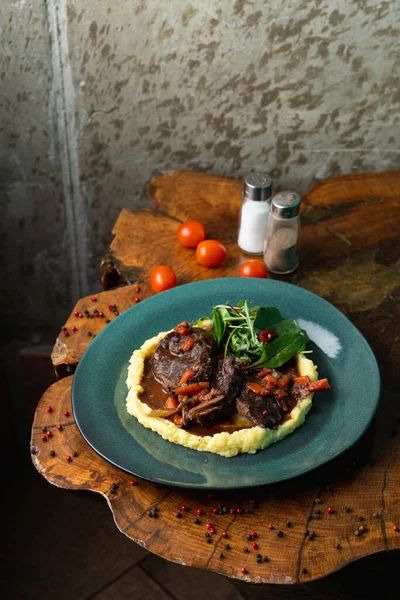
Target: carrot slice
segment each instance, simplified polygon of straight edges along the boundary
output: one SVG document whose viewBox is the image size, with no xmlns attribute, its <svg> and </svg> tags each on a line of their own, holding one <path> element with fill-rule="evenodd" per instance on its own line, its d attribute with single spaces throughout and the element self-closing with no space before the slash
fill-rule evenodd
<svg viewBox="0 0 400 600">
<path fill-rule="evenodd" d="M 256 374 L 261 378 L 261 379 L 272 372 L 272 369 L 268 368 L 264 368 Z"/>
<path fill-rule="evenodd" d="M 196 338 L 190 337 L 189 337 L 182 347 L 182 351 L 185 352 L 191 349 L 191 348 L 194 344 L 196 342 Z"/>
<path fill-rule="evenodd" d="M 269 394 L 269 392 L 265 387 L 260 384 L 256 382 L 248 382 L 246 385 L 248 389 L 249 389 L 255 393 L 262 396 L 265 396 Z"/>
<path fill-rule="evenodd" d="M 279 384 L 278 383 L 277 379 L 273 377 L 270 375 L 266 375 L 263 380 L 268 383 L 275 385 Z"/>
<path fill-rule="evenodd" d="M 164 404 L 165 408 L 169 409 L 173 409 L 178 407 L 179 403 L 177 399 L 171 396 L 168 396 L 168 397 Z"/>
<path fill-rule="evenodd" d="M 183 420 L 180 414 L 179 413 L 176 413 L 172 416 L 172 420 L 176 426 L 181 427 L 183 427 Z"/>
<path fill-rule="evenodd" d="M 277 384 L 279 388 L 287 388 L 289 384 L 290 379 L 287 375 L 283 375 L 277 380 Z"/>
<path fill-rule="evenodd" d="M 182 386 L 183 385 L 196 374 L 196 371 L 192 369 L 187 369 L 183 374 L 179 382 L 178 386 Z"/>
<path fill-rule="evenodd" d="M 316 391 L 323 390 L 330 388 L 330 385 L 327 378 L 323 378 L 323 379 L 308 383 L 307 387 L 308 391 L 312 392 Z"/>
<path fill-rule="evenodd" d="M 293 380 L 294 383 L 302 384 L 306 384 L 310 383 L 310 380 L 308 376 L 297 376 L 299 377 L 294 377 Z"/>
<path fill-rule="evenodd" d="M 205 389 L 209 389 L 210 383 L 208 382 L 198 382 L 200 383 L 196 383 L 183 386 L 179 387 L 174 390 L 174 394 L 179 395 L 188 396 L 192 396 L 196 394 Z"/>
</svg>

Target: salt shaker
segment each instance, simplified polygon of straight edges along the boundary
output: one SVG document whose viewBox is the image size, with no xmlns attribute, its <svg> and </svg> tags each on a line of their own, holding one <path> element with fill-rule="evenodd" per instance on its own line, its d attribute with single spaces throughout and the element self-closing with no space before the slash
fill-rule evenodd
<svg viewBox="0 0 400 600">
<path fill-rule="evenodd" d="M 277 274 L 285 274 L 293 272 L 298 266 L 299 261 L 298 252 L 300 229 L 300 218 L 299 214 L 300 202 L 300 196 L 296 192 L 290 191 L 283 191 L 276 194 L 272 199 L 264 250 L 264 261 L 268 270 Z"/>
<path fill-rule="evenodd" d="M 263 255 L 265 237 L 267 229 L 268 217 L 270 209 L 270 200 L 272 193 L 272 181 L 269 175 L 265 173 L 255 172 L 246 176 L 244 180 L 244 185 L 243 196 L 240 215 L 238 239 L 238 245 L 243 252 L 253 255 Z"/>
</svg>

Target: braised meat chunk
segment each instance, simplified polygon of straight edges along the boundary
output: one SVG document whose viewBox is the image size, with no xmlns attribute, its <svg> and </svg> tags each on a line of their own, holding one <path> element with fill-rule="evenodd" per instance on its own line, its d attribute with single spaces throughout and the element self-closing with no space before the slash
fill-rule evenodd
<svg viewBox="0 0 400 600">
<path fill-rule="evenodd" d="M 166 335 L 159 343 L 153 351 L 151 362 L 152 369 L 155 379 L 160 382 L 164 390 L 169 393 L 180 385 L 183 375 L 190 371 L 189 375 L 190 383 L 209 380 L 211 375 L 211 347 L 201 334 L 193 332 L 190 327 L 178 329 L 179 325 L 175 330 Z M 184 382 L 188 381 L 187 377 Z"/>
</svg>

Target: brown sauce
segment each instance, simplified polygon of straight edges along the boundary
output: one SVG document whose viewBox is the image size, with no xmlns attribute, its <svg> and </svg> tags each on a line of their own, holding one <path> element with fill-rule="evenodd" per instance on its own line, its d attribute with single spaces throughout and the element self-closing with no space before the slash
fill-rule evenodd
<svg viewBox="0 0 400 600">
<path fill-rule="evenodd" d="M 168 396 L 163 390 L 161 385 L 154 377 L 152 372 L 150 360 L 146 358 L 144 367 L 144 371 L 141 384 L 144 390 L 139 396 L 140 400 L 149 406 L 152 410 L 165 408 L 164 404 Z M 242 417 L 240 422 L 237 422 L 236 415 L 232 415 L 229 419 L 222 420 L 209 425 L 190 425 L 187 429 L 191 434 L 199 436 L 211 436 L 218 433 L 225 432 L 231 433 L 242 429 L 254 427 L 253 423 Z M 292 376 L 296 376 L 297 372 L 295 360 L 291 359 L 288 363 L 278 369 L 282 373 Z M 285 417 L 283 423 L 292 417 L 289 412 Z M 296 405 L 295 400 L 292 409 Z"/>
</svg>

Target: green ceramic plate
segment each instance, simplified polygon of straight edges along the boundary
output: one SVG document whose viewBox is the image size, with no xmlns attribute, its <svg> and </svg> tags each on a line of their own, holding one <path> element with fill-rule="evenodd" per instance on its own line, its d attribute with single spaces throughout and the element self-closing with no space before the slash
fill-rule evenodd
<svg viewBox="0 0 400 600">
<path fill-rule="evenodd" d="M 288 479 L 306 472 L 336 457 L 356 442 L 369 426 L 377 407 L 380 390 L 380 377 L 375 358 L 366 340 L 344 315 L 326 301 L 302 288 L 269 279 L 225 278 L 203 281 L 181 286 L 152 297 L 126 311 L 108 325 L 92 342 L 82 357 L 74 377 L 72 399 L 75 418 L 82 435 L 94 450 L 109 462 L 136 476 L 163 484 L 188 488 L 214 488 L 224 489 L 257 486 Z M 329 377 L 331 389 L 316 395 L 313 406 L 303 425 L 287 438 L 253 455 L 247 454 L 229 458 L 184 448 L 164 440 L 157 434 L 141 426 L 125 409 L 127 365 L 133 350 L 139 348 L 145 340 L 183 320 L 191 320 L 209 313 L 213 305 L 226 302 L 235 303 L 246 298 L 254 305 L 274 305 L 285 317 L 297 320 L 307 331 L 312 341 L 313 359 L 318 367 L 320 377 Z"/>
</svg>

